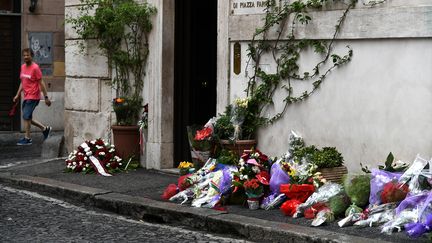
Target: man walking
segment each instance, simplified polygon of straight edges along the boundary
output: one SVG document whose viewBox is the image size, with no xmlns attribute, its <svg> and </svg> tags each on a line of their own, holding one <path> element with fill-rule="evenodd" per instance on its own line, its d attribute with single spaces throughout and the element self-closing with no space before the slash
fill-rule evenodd
<svg viewBox="0 0 432 243">
<path fill-rule="evenodd" d="M 18 141 L 17 145 L 32 145 L 32 140 L 30 134 L 30 129 L 31 125 L 34 125 L 41 129 L 45 140 L 51 131 L 51 127 L 44 125 L 38 121 L 32 119 L 33 112 L 36 107 L 39 103 L 41 96 L 41 91 L 42 91 L 46 105 L 49 106 L 52 104 L 48 97 L 46 87 L 44 82 L 42 79 L 42 73 L 38 65 L 32 61 L 34 55 L 32 50 L 28 48 L 22 50 L 22 52 L 24 63 L 21 67 L 20 76 L 21 82 L 18 90 L 16 95 L 13 99 L 13 102 L 17 102 L 20 98 L 22 90 L 24 93 L 24 100 L 22 104 L 22 114 L 24 122 L 25 137 Z"/>
</svg>

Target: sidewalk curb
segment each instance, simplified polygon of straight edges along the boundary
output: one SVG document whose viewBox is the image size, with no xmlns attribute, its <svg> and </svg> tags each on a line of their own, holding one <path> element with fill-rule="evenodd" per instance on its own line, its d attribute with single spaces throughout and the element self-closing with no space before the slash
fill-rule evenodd
<svg viewBox="0 0 432 243">
<path fill-rule="evenodd" d="M 154 220 L 165 223 L 175 223 L 211 232 L 220 233 L 229 233 L 241 236 L 250 240 L 257 241 L 282 242 L 343 242 L 358 243 L 370 240 L 365 238 L 302 226 L 259 219 L 202 208 L 194 208 L 173 203 L 158 201 L 151 199 L 141 197 L 131 196 L 110 191 L 73 184 L 45 178 L 12 174 L 8 172 L 2 172 L 0 175 L 0 183 L 12 185 L 63 198 L 93 206 L 116 213 L 130 216 L 137 219 Z M 384 241 L 377 241 L 375 238 L 374 242 L 386 242 Z"/>
</svg>

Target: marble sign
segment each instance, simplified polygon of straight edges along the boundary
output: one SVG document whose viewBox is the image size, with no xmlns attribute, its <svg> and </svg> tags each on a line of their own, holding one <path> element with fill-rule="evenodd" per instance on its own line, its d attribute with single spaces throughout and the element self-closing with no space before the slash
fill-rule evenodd
<svg viewBox="0 0 432 243">
<path fill-rule="evenodd" d="M 231 0 L 231 4 L 230 8 L 231 10 L 231 14 L 236 15 L 258 14 L 263 14 L 266 6 L 266 0 Z"/>
</svg>

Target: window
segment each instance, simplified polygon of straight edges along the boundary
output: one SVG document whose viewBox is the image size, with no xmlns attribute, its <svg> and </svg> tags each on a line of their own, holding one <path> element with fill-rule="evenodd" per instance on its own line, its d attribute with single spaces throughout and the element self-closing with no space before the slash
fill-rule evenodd
<svg viewBox="0 0 432 243">
<path fill-rule="evenodd" d="M 21 12 L 21 0 L 0 0 L 0 14 L 12 14 L 10 13 L 20 14 Z"/>
</svg>

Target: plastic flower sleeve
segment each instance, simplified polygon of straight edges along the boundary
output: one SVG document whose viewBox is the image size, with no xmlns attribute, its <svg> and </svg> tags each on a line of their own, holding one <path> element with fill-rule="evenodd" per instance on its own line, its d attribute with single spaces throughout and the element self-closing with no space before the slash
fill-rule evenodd
<svg viewBox="0 0 432 243">
<path fill-rule="evenodd" d="M 417 217 L 417 221 L 410 223 L 406 224 L 405 227 L 407 231 L 407 234 L 411 237 L 419 237 L 423 234 L 427 232 L 432 230 L 432 192 L 429 192 L 425 198 L 424 195 L 421 197 L 417 197 L 418 200 L 420 198 L 415 207 L 416 208 L 418 213 Z"/>
<path fill-rule="evenodd" d="M 233 172 L 238 170 L 235 166 L 227 166 L 222 169 L 222 176 L 218 185 L 214 184 L 212 180 L 211 188 L 212 187 L 218 192 L 210 201 L 205 207 L 214 208 L 220 200 L 222 196 L 230 191 L 232 184 L 233 176 Z"/>
<path fill-rule="evenodd" d="M 402 201 L 396 209 L 396 215 L 394 220 L 390 221 L 383 226 L 382 231 L 384 233 L 391 234 L 394 230 L 401 231 L 403 227 L 407 224 L 421 222 L 419 223 L 425 222 L 428 214 L 432 213 L 431 205 L 432 199 L 431 192 L 409 196 Z M 416 234 L 416 231 L 411 233 Z"/>
<path fill-rule="evenodd" d="M 419 204 L 425 200 L 428 196 L 427 192 L 422 194 L 416 195 L 410 195 L 405 198 L 399 205 L 396 209 L 396 214 L 398 214 L 398 215 L 403 211 L 407 209 L 414 208 Z"/>
<path fill-rule="evenodd" d="M 283 184 L 288 184 L 290 181 L 290 179 L 288 175 L 281 167 L 280 162 L 281 161 L 280 159 L 272 165 L 270 170 L 271 172 L 271 176 L 269 184 L 270 184 L 270 189 L 273 194 L 279 194 L 280 192 L 280 185 Z"/>
<path fill-rule="evenodd" d="M 206 204 L 210 203 L 213 197 L 219 194 L 219 190 L 218 186 L 223 176 L 223 171 L 219 171 L 211 173 L 214 175 L 207 180 L 206 181 L 199 184 L 194 189 L 194 193 L 195 191 L 196 198 L 193 200 L 191 205 L 194 207 L 200 207 Z"/>
<path fill-rule="evenodd" d="M 432 229 L 432 214 L 428 214 L 424 223 L 410 223 L 405 225 L 405 229 L 406 229 L 408 235 L 415 238 L 419 237 L 425 233 L 431 231 Z"/>
<path fill-rule="evenodd" d="M 319 226 L 327 222 L 333 222 L 335 219 L 333 212 L 328 208 L 324 208 L 324 209 L 318 212 L 315 218 L 312 222 L 311 225 L 317 227 L 315 226 Z"/>
<path fill-rule="evenodd" d="M 400 177 L 399 182 L 404 184 L 414 177 L 420 175 L 421 172 L 425 167 L 428 163 L 428 161 L 422 158 L 421 158 L 418 154 L 416 158 L 410 167 L 406 170 L 404 174 Z"/>
<path fill-rule="evenodd" d="M 245 105 L 241 99 L 236 99 L 235 102 L 236 103 L 232 109 L 231 120 L 230 120 L 234 127 L 234 132 L 233 137 L 230 137 L 230 140 L 239 140 L 242 132 L 241 127 L 243 124 L 245 117 L 244 111 L 242 114 L 241 110 L 247 107 L 247 102 Z"/>
<path fill-rule="evenodd" d="M 371 171 L 370 190 L 369 203 L 372 205 L 377 205 L 381 204 L 381 192 L 383 189 L 385 184 L 394 180 L 399 180 L 402 174 L 400 173 L 394 173 L 382 170 L 376 169 L 372 169 Z"/>
<path fill-rule="evenodd" d="M 305 145 L 302 136 L 295 132 L 296 131 L 291 131 L 289 138 L 290 142 L 289 143 L 289 149 L 286 156 L 284 157 L 288 160 L 291 159 L 292 156 L 294 151 L 299 148 L 303 147 Z"/>
<path fill-rule="evenodd" d="M 403 211 L 399 214 L 392 220 L 383 225 L 381 232 L 382 233 L 390 234 L 394 231 L 396 230 L 396 231 L 400 232 L 405 224 L 409 223 L 414 222 L 417 220 L 418 210 L 416 209 L 408 209 Z"/>
<path fill-rule="evenodd" d="M 170 198 L 169 197 L 169 201 L 180 202 L 182 204 L 186 203 L 187 202 L 193 197 L 194 193 L 192 189 L 193 188 L 189 188 L 185 190 L 178 193 Z"/>
<path fill-rule="evenodd" d="M 298 217 L 303 214 L 304 210 L 309 207 L 316 203 L 321 202 L 325 202 L 329 201 L 330 198 L 341 193 L 343 189 L 341 185 L 334 183 L 327 183 L 322 186 L 307 199 L 306 202 L 299 205 L 295 214 L 294 213 L 294 217 Z"/>
<path fill-rule="evenodd" d="M 260 207 L 263 209 L 268 210 L 275 208 L 279 205 L 283 203 L 287 198 L 284 194 L 278 194 L 280 195 L 274 194 L 272 194 L 265 198 L 264 198 L 262 203 Z"/>
<path fill-rule="evenodd" d="M 217 119 L 216 117 L 212 117 L 204 126 L 206 128 L 212 128 L 210 129 L 214 130 L 214 124 L 215 124 Z"/>
<path fill-rule="evenodd" d="M 377 206 L 373 206 L 367 209 L 363 212 L 363 218 L 367 218 L 358 221 L 354 223 L 354 225 L 359 226 L 364 226 L 362 227 L 368 226 L 370 227 L 382 224 L 387 222 L 393 219 L 395 214 L 396 203 L 386 203 L 388 204 L 384 204 Z"/>
</svg>

